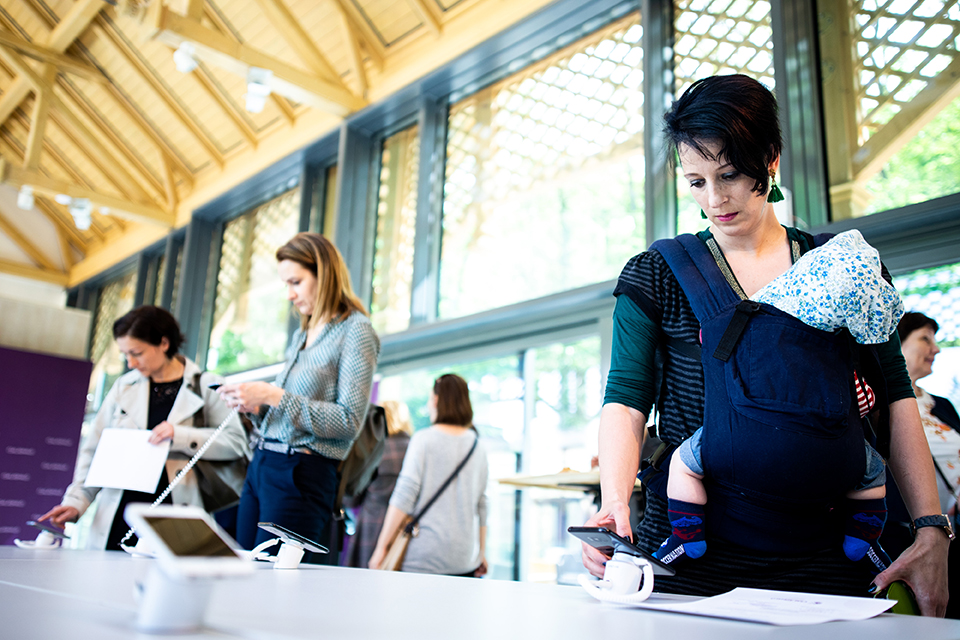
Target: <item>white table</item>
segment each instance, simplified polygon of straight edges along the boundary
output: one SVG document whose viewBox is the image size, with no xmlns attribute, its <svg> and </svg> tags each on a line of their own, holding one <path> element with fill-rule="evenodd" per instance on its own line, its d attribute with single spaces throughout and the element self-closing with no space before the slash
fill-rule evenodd
<svg viewBox="0 0 960 640">
<path fill-rule="evenodd" d="M 861 622 L 830 623 L 811 627 L 778 627 L 617 607 L 595 601 L 578 587 L 570 587 L 385 572 L 335 567 L 309 567 L 292 571 L 276 571 L 266 564 L 250 578 L 217 583 L 208 612 L 204 633 L 180 638 L 243 638 L 255 640 L 336 639 L 458 640 L 635 638 L 668 640 L 672 638 L 723 640 L 853 640 L 858 638 L 943 640 L 960 638 L 960 621 L 887 615 Z M 65 550 L 35 551 L 0 546 L 0 637 L 20 640 L 152 638 L 133 629 L 136 607 L 132 593 L 135 577 L 144 574 L 154 561 L 132 558 L 121 552 L 94 552 Z"/>
</svg>

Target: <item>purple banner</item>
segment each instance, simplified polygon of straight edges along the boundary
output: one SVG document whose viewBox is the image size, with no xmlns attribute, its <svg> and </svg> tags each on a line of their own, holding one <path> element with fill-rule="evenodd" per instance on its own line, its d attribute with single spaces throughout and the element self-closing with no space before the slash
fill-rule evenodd
<svg viewBox="0 0 960 640">
<path fill-rule="evenodd" d="M 79 442 L 92 362 L 0 348 L 0 477 L 0 544 L 11 545 L 16 538 L 33 540 L 39 531 L 25 524 L 27 520 L 35 519 L 59 503 L 65 489 L 71 480 Z"/>
</svg>

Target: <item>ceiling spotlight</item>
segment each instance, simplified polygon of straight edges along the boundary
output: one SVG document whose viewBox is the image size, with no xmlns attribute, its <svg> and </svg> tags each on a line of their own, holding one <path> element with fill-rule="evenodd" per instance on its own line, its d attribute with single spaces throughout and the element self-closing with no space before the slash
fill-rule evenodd
<svg viewBox="0 0 960 640">
<path fill-rule="evenodd" d="M 69 205 L 69 211 L 73 218 L 78 229 L 83 230 L 89 229 L 92 221 L 92 216 L 93 206 L 89 199 L 85 198 L 75 198 Z"/>
<path fill-rule="evenodd" d="M 250 67 L 247 76 L 247 92 L 245 95 L 247 111 L 254 113 L 261 113 L 268 98 L 271 92 L 270 85 L 273 74 L 271 70 L 255 67 Z"/>
<path fill-rule="evenodd" d="M 31 210 L 34 205 L 34 199 L 33 188 L 28 185 L 22 185 L 18 193 L 17 203 L 18 207 L 24 210 Z"/>
<path fill-rule="evenodd" d="M 191 42 L 182 42 L 174 53 L 173 57 L 175 65 L 178 71 L 185 74 L 190 73 L 199 65 L 195 57 L 196 52 L 195 47 Z"/>
<path fill-rule="evenodd" d="M 64 194 L 57 194 L 54 199 L 57 203 L 65 206 L 69 206 L 72 202 L 72 198 L 68 195 Z"/>
</svg>

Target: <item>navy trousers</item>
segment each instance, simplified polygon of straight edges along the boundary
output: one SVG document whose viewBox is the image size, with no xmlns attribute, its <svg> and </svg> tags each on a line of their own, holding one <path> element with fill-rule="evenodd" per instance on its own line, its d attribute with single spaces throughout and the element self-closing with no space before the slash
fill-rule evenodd
<svg viewBox="0 0 960 640">
<path fill-rule="evenodd" d="M 325 526 L 331 518 L 337 487 L 337 467 L 340 462 L 323 456 L 297 453 L 284 454 L 263 450 L 256 450 L 246 476 L 237 517 L 237 542 L 247 550 L 276 536 L 258 528 L 258 522 L 271 522 L 319 543 Z M 317 562 L 309 553 L 304 556 L 304 562 Z M 270 551 L 276 553 L 276 547 Z"/>
</svg>

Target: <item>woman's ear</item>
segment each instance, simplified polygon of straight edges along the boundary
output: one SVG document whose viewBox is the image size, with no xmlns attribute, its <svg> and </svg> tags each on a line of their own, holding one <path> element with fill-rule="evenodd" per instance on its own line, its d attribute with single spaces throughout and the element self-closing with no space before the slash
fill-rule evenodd
<svg viewBox="0 0 960 640">
<path fill-rule="evenodd" d="M 771 175 L 775 175 L 779 172 L 780 156 L 779 154 L 774 157 L 768 165 L 768 173 Z"/>
<path fill-rule="evenodd" d="M 170 343 L 167 336 L 162 337 L 160 342 L 159 347 L 164 354 L 166 356 L 170 347 Z"/>
</svg>

